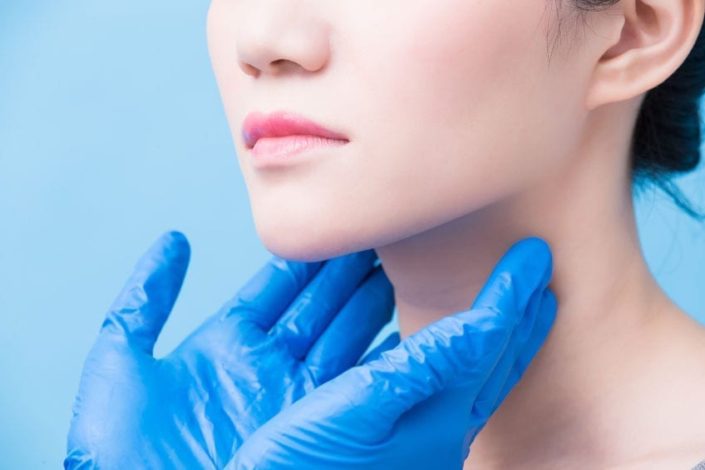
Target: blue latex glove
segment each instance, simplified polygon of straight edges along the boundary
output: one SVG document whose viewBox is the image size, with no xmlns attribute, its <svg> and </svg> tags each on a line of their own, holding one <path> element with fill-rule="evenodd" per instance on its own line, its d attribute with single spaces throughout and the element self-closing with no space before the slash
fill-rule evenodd
<svg viewBox="0 0 705 470">
<path fill-rule="evenodd" d="M 318 388 L 266 423 L 246 441 L 227 468 L 239 470 L 326 469 L 461 469 L 468 455 L 471 442 L 519 379 L 543 343 L 555 319 L 557 304 L 555 296 L 547 287 L 552 273 L 552 259 L 547 243 L 532 236 L 514 245 L 500 261 L 470 309 L 444 318 L 404 340 L 394 349 L 381 353 L 379 358 L 351 369 Z"/>
<path fill-rule="evenodd" d="M 303 395 L 357 363 L 381 327 L 390 320 L 394 308 L 392 287 L 380 266 L 375 266 L 376 256 L 372 250 L 314 263 L 293 262 L 274 257 L 249 280 L 236 296 L 181 343 L 174 351 L 161 359 L 153 358 L 153 347 L 180 290 L 191 253 L 184 235 L 173 231 L 161 237 L 139 261 L 134 272 L 109 311 L 97 339 L 86 360 L 74 406 L 64 467 L 69 468 L 153 468 L 222 468 L 246 438 L 262 424 Z M 390 336 L 387 346 L 396 340 Z"/>
</svg>

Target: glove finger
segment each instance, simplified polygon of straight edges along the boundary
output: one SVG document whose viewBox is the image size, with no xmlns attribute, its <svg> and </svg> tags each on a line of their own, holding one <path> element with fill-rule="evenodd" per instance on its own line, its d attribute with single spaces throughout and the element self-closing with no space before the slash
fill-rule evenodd
<svg viewBox="0 0 705 470">
<path fill-rule="evenodd" d="M 323 383 L 355 365 L 382 327 L 390 321 L 394 310 L 393 288 L 381 267 L 376 267 L 331 322 L 312 347 L 306 357 L 305 362 L 316 380 L 317 384 Z"/>
<path fill-rule="evenodd" d="M 190 258 L 190 248 L 186 238 L 181 232 L 171 231 L 162 235 L 137 262 L 132 274 L 111 306 L 101 327 L 101 334 L 115 334 L 147 353 L 152 354 L 155 342 L 175 302 L 182 285 Z"/>
<path fill-rule="evenodd" d="M 358 408 L 357 418 L 363 425 L 367 422 L 369 433 L 389 432 L 377 423 L 384 422 L 390 426 L 411 407 L 447 387 L 461 387 L 478 392 L 498 362 L 509 341 L 510 335 L 525 311 L 528 299 L 533 291 L 545 288 L 551 269 L 552 259 L 545 243 L 528 240 L 514 245 L 500 261 L 475 304 L 483 306 L 446 317 L 419 331 L 403 341 L 395 348 L 382 354 L 379 359 L 351 370 L 352 374 L 343 374 L 341 379 L 359 382 L 348 387 L 354 391 L 348 402 Z"/>
<path fill-rule="evenodd" d="M 522 377 L 524 373 L 534 358 L 545 342 L 555 321 L 557 313 L 557 300 L 554 293 L 546 289 L 539 315 L 536 319 L 535 324 L 528 339 L 520 351 L 511 369 L 508 374 L 501 391 L 497 394 L 497 398 L 491 410 L 491 414 L 500 406 L 504 399 Z"/>
<path fill-rule="evenodd" d="M 225 316 L 235 315 L 248 320 L 266 332 L 272 326 L 301 291 L 324 265 L 326 261 L 314 262 L 300 262 L 285 259 L 275 255 L 270 258 L 238 291 L 236 295 L 226 305 L 220 315 Z"/>
<path fill-rule="evenodd" d="M 365 364 L 369 362 L 379 358 L 382 353 L 395 347 L 399 344 L 401 340 L 399 331 L 395 331 L 387 336 L 383 341 L 365 355 L 357 364 Z"/>
<path fill-rule="evenodd" d="M 365 277 L 373 270 L 376 259 L 376 253 L 372 250 L 366 250 L 362 252 L 353 253 L 328 260 L 315 277 L 298 296 L 272 328 L 269 334 L 279 337 L 288 345 L 292 355 L 298 359 L 303 359 L 311 347 L 330 323 L 334 317 L 351 297 Z"/>
<path fill-rule="evenodd" d="M 474 426 L 483 426 L 506 396 L 512 389 L 508 387 L 510 374 L 515 375 L 517 371 L 513 371 L 519 362 L 520 355 L 531 341 L 536 342 L 537 336 L 546 334 L 546 327 L 551 324 L 556 312 L 555 296 L 547 289 L 543 291 L 537 291 L 530 301 L 527 310 L 518 327 L 513 331 L 508 345 L 497 365 L 486 382 L 482 387 L 472 405 L 472 417 Z M 520 377 L 515 377 L 511 386 L 515 385 Z"/>
<path fill-rule="evenodd" d="M 515 308 L 523 312 L 533 291 L 544 289 L 548 284 L 552 275 L 552 256 L 549 245 L 539 237 L 528 237 L 513 244 L 500 259 L 473 303 L 472 308 L 497 308 L 503 312 Z M 506 295 L 509 289 L 513 295 Z"/>
</svg>

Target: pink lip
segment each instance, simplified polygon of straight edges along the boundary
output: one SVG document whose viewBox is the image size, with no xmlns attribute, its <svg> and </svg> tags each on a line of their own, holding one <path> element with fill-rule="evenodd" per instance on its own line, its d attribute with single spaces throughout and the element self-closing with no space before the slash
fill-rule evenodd
<svg viewBox="0 0 705 470">
<path fill-rule="evenodd" d="M 255 168 L 279 168 L 284 167 L 299 161 L 299 158 L 291 158 L 299 154 L 321 148 L 332 149 L 346 144 L 346 141 L 334 140 L 312 135 L 292 135 L 281 137 L 263 137 L 257 141 L 254 147 L 250 150 L 254 158 L 252 162 Z"/>
<path fill-rule="evenodd" d="M 245 145 L 248 149 L 253 149 L 258 140 L 262 138 L 268 138 L 296 136 L 313 136 L 335 141 L 344 141 L 338 143 L 347 143 L 349 140 L 342 134 L 328 129 L 299 115 L 288 112 L 279 111 L 274 113 L 266 114 L 258 112 L 254 112 L 247 115 L 243 123 L 242 130 L 242 134 Z"/>
</svg>

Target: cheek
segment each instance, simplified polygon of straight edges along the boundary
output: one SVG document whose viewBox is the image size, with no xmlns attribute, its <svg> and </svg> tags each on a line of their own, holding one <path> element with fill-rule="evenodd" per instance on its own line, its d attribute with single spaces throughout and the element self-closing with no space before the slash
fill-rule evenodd
<svg viewBox="0 0 705 470">
<path fill-rule="evenodd" d="M 554 112 L 562 98 L 554 83 L 555 72 L 547 69 L 542 17 L 545 0 L 521 2 L 447 2 L 423 12 L 407 12 L 414 20 L 401 25 L 374 49 L 374 57 L 360 61 L 360 93 L 365 95 L 364 104 L 353 122 L 366 123 L 364 116 L 375 116 L 374 122 L 364 126 L 358 163 L 362 173 L 375 174 L 376 185 L 366 191 L 376 200 L 374 220 L 383 223 L 384 215 L 394 214 L 397 232 L 408 235 L 440 224 L 478 209 L 523 188 L 538 179 L 546 167 L 554 165 L 564 144 L 560 121 L 566 117 Z"/>
</svg>

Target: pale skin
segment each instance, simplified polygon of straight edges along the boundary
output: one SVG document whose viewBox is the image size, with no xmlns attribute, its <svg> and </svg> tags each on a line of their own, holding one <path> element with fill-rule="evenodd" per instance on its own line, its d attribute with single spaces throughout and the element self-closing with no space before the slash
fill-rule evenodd
<svg viewBox="0 0 705 470">
<path fill-rule="evenodd" d="M 564 4 L 563 37 L 553 44 L 556 16 L 553 0 L 498 1 L 494 0 L 360 0 L 356 1 L 212 0 L 207 30 L 211 57 L 249 195 L 257 231 L 269 251 L 294 260 L 317 260 L 374 247 L 394 287 L 402 338 L 437 319 L 469 306 L 497 260 L 515 240 L 536 234 L 550 243 L 554 258 L 553 288 L 559 303 L 557 321 L 539 354 L 472 445 L 466 469 L 552 468 L 687 469 L 705 457 L 705 329 L 672 302 L 651 275 L 640 248 L 635 222 L 628 162 L 629 142 L 643 95 L 667 79 L 686 59 L 704 22 L 705 0 L 623 0 L 606 10 L 587 14 L 585 23 L 572 20 L 573 4 Z M 294 111 L 348 136 L 351 142 L 335 150 L 311 152 L 287 168 L 255 169 L 239 133 L 247 112 Z"/>
</svg>

